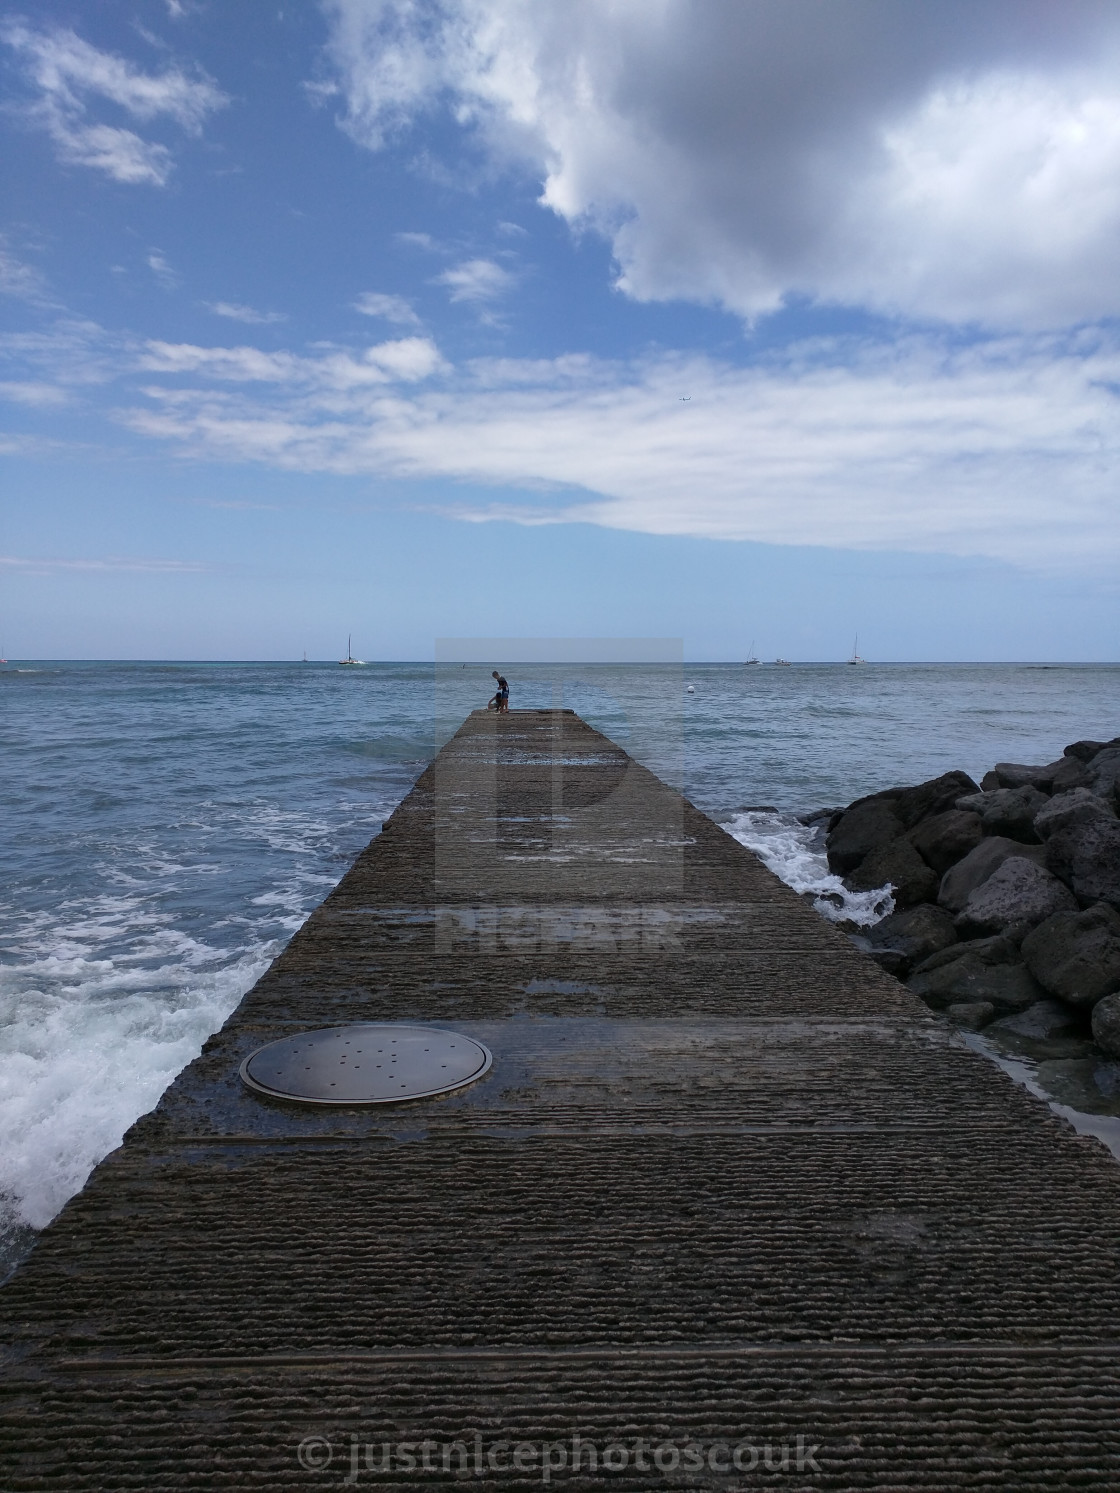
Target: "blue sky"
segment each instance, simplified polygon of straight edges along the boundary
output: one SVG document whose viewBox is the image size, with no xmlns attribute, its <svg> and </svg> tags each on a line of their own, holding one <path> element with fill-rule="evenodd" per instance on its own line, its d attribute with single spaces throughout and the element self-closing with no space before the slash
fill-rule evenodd
<svg viewBox="0 0 1120 1493">
<path fill-rule="evenodd" d="M 10 657 L 335 657 L 347 640 L 366 658 L 429 658 L 437 636 L 682 636 L 688 658 L 844 658 L 856 633 L 874 659 L 1115 659 L 1120 651 L 1117 388 L 1120 384 L 1120 11 L 1096 0 L 848 0 L 488 0 L 339 0 L 279 6 L 164 0 L 39 5 L 0 12 L 3 139 L 0 640 Z"/>
</svg>

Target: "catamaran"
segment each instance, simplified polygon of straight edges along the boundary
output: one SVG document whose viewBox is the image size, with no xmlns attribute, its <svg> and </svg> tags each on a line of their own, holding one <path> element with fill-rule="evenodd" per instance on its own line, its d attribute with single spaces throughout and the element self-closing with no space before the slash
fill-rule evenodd
<svg viewBox="0 0 1120 1493">
<path fill-rule="evenodd" d="M 867 661 L 858 654 L 858 633 L 854 640 L 852 656 L 846 661 L 850 665 L 856 665 L 863 664 Z"/>
<path fill-rule="evenodd" d="M 365 666 L 365 661 L 357 659 L 352 655 L 352 644 L 351 635 L 348 635 L 348 653 L 346 658 L 339 661 L 340 666 Z"/>
</svg>

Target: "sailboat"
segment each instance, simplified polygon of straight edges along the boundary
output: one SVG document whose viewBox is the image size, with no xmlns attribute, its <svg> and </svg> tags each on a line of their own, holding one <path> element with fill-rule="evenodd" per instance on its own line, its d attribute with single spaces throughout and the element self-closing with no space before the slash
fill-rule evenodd
<svg viewBox="0 0 1120 1493">
<path fill-rule="evenodd" d="M 754 640 L 752 640 L 747 658 L 744 662 L 745 665 L 757 665 L 761 662 L 755 654 L 755 647 Z"/>
<path fill-rule="evenodd" d="M 858 633 L 854 640 L 852 656 L 846 661 L 850 665 L 856 665 L 863 664 L 867 661 L 858 654 Z"/>
<path fill-rule="evenodd" d="M 365 666 L 365 661 L 360 660 L 355 658 L 352 653 L 352 646 L 351 635 L 348 635 L 348 650 L 347 657 L 343 660 L 339 660 L 340 666 Z"/>
</svg>

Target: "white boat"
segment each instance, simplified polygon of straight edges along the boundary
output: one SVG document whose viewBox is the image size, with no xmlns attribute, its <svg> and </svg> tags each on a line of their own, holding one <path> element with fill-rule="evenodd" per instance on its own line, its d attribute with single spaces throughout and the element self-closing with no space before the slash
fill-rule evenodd
<svg viewBox="0 0 1120 1493">
<path fill-rule="evenodd" d="M 351 636 L 348 634 L 348 653 L 345 659 L 339 661 L 340 666 L 365 666 L 365 661 L 357 659 L 352 655 L 352 645 Z"/>
<path fill-rule="evenodd" d="M 754 649 L 754 641 L 752 640 L 749 651 L 748 657 L 744 662 L 745 665 L 757 665 L 761 662 L 755 654 Z"/>
<path fill-rule="evenodd" d="M 863 664 L 867 661 L 858 654 L 858 633 L 854 640 L 852 656 L 846 661 L 850 665 L 856 665 Z"/>
<path fill-rule="evenodd" d="M 780 657 L 775 660 L 775 666 L 791 666 L 790 661 Z"/>
</svg>

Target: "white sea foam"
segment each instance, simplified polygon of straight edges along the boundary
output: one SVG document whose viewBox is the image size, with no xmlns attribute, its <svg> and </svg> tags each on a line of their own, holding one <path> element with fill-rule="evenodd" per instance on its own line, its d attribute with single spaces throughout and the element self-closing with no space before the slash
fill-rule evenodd
<svg viewBox="0 0 1120 1493">
<path fill-rule="evenodd" d="M 724 826 L 737 840 L 758 855 L 772 872 L 797 892 L 814 897 L 813 905 L 825 918 L 870 927 L 895 909 L 889 885 L 869 892 L 854 892 L 845 887 L 840 877 L 829 871 L 823 840 L 822 825 L 805 826 L 792 814 L 768 810 L 745 810 L 733 815 Z"/>
<path fill-rule="evenodd" d="M 61 927 L 54 952 L 0 969 L 0 1129 L 0 1234 L 22 1227 L 42 1228 L 83 1183 L 95 1164 L 118 1145 L 131 1122 L 154 1105 L 169 1082 L 198 1054 L 206 1037 L 219 1026 L 266 965 L 273 949 L 263 946 L 234 958 L 165 927 L 135 940 L 128 954 L 98 958 L 90 922 Z M 153 966 L 149 961 L 157 945 L 163 948 L 168 962 Z"/>
<path fill-rule="evenodd" d="M 168 834 L 187 835 L 191 856 L 182 860 L 152 838 L 115 837 L 95 863 L 99 889 L 5 917 L 0 986 L 0 1277 L 84 1182 L 100 1160 L 119 1145 L 130 1124 L 156 1104 L 166 1087 L 199 1052 L 310 911 L 333 885 L 353 849 L 340 846 L 339 827 L 310 815 L 265 804 L 200 803 L 190 824 L 166 826 Z M 351 847 L 381 821 L 392 801 L 371 806 L 369 802 L 342 805 L 338 814 Z M 269 874 L 270 885 L 255 893 L 243 881 L 225 903 L 211 888 L 231 877 L 231 869 Z M 230 865 L 214 854 L 219 842 L 226 844 Z"/>
</svg>

